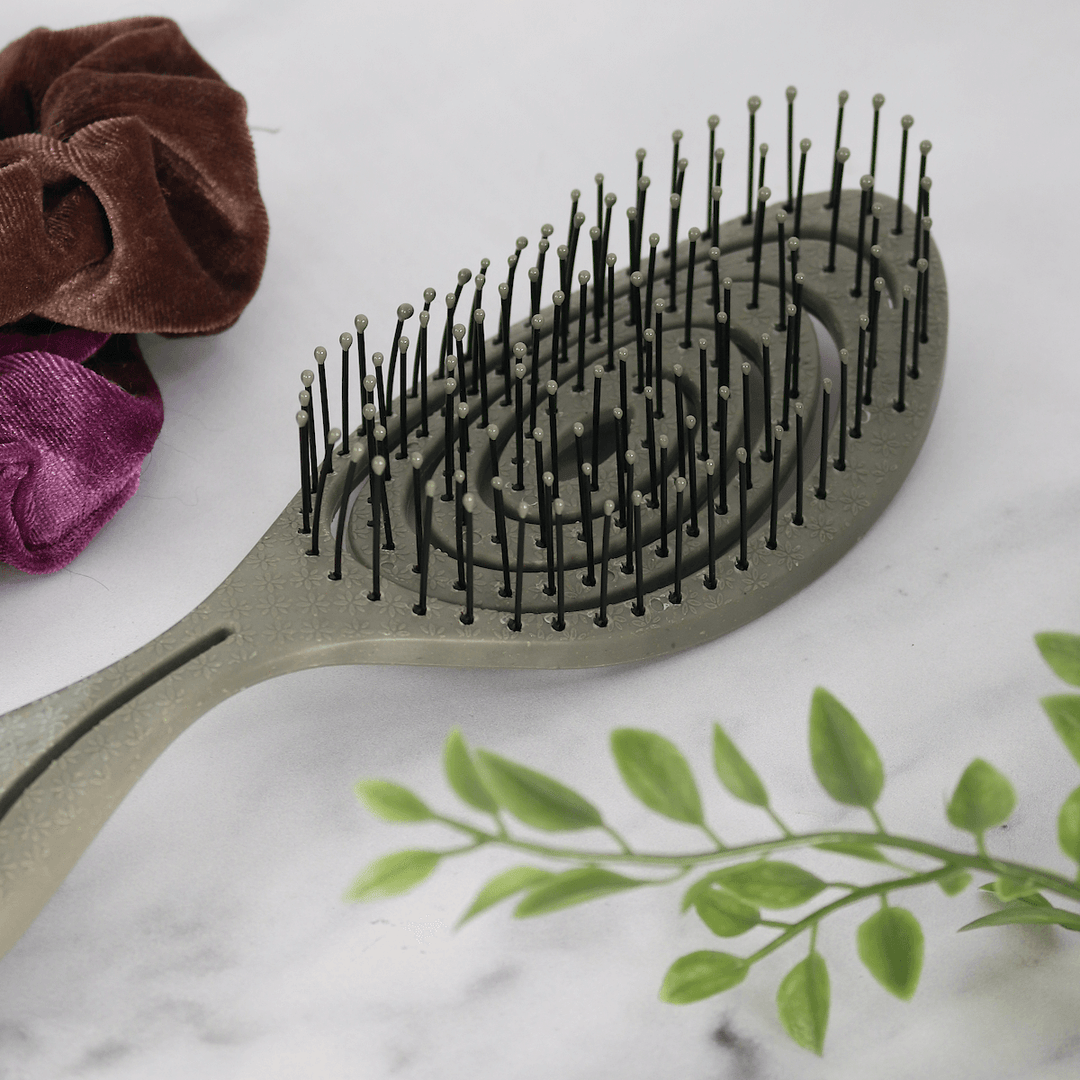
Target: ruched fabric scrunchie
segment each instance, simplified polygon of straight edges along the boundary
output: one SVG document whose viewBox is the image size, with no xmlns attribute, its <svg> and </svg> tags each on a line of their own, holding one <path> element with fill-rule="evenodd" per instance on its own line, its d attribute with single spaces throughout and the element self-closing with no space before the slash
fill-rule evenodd
<svg viewBox="0 0 1080 1080">
<path fill-rule="evenodd" d="M 0 51 L 0 560 L 30 572 L 54 571 L 70 561 L 137 488 L 141 459 L 153 445 L 162 423 L 161 397 L 133 338 L 108 339 L 144 331 L 178 335 L 218 332 L 234 323 L 258 287 L 269 237 L 243 99 L 194 50 L 173 21 L 151 16 L 61 31 L 35 30 Z M 95 333 L 63 332 L 65 326 Z"/>
<path fill-rule="evenodd" d="M 63 566 L 78 554 L 137 488 L 142 460 L 153 446 L 163 421 L 162 400 L 132 337 L 65 328 L 50 335 L 0 334 L 0 558 L 30 572 L 47 572 Z"/>
</svg>

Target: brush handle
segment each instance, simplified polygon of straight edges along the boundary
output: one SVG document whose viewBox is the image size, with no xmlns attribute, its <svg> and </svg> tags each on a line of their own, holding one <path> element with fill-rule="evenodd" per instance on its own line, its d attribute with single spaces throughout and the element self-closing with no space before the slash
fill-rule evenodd
<svg viewBox="0 0 1080 1080">
<path fill-rule="evenodd" d="M 0 717 L 0 956 L 10 949 L 37 915 L 127 793 L 160 753 L 194 720 L 241 687 L 261 678 L 257 665 L 245 658 L 244 639 L 223 623 L 210 624 L 196 611 L 154 640 L 106 669 Z"/>
</svg>

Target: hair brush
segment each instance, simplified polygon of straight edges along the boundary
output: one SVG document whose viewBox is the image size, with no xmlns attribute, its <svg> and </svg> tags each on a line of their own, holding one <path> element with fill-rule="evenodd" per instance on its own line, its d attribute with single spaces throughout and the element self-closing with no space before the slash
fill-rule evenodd
<svg viewBox="0 0 1080 1080">
<path fill-rule="evenodd" d="M 416 311 L 402 304 L 388 360 L 367 350 L 365 316 L 341 339 L 341 426 L 331 427 L 326 350 L 316 349 L 318 377 L 306 370 L 297 422 L 301 490 L 230 576 L 195 610 L 152 642 L 101 672 L 0 718 L 0 953 L 18 939 L 138 777 L 180 732 L 219 701 L 262 680 L 303 668 L 357 663 L 530 668 L 586 667 L 654 658 L 713 639 L 770 610 L 826 570 L 865 533 L 896 492 L 923 443 L 939 392 L 945 353 L 948 300 L 942 264 L 930 234 L 928 144 L 923 142 L 916 209 L 903 205 L 909 117 L 903 117 L 898 200 L 874 189 L 880 97 L 875 97 L 872 162 L 857 191 L 843 189 L 842 93 L 829 191 L 803 194 L 809 139 L 793 148 L 793 88 L 788 89 L 787 202 L 772 205 L 765 181 L 766 145 L 755 146 L 756 98 L 750 98 L 746 214 L 720 225 L 723 150 L 715 148 L 716 117 L 711 117 L 705 226 L 679 233 L 687 215 L 679 132 L 675 132 L 670 187 L 660 214 L 667 244 L 644 227 L 650 184 L 638 150 L 635 197 L 626 214 L 630 257 L 622 267 L 611 250 L 615 197 L 597 180 L 595 224 L 589 225 L 574 191 L 566 243 L 550 252 L 553 227 L 544 225 L 534 266 L 521 270 L 528 240 L 517 240 L 493 319 L 484 312 L 487 260 L 475 277 L 463 270 L 442 314 L 428 288 L 414 341 L 403 332 Z M 555 284 L 550 307 L 540 297 Z"/>
</svg>

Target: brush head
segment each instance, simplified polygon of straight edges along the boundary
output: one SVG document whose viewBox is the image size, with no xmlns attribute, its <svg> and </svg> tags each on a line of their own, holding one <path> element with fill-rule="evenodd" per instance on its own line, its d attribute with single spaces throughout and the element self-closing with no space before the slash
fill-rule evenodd
<svg viewBox="0 0 1080 1080">
<path fill-rule="evenodd" d="M 484 341 L 484 309 L 472 311 L 473 334 L 459 321 L 450 331 L 461 352 L 429 367 L 427 433 L 421 432 L 421 396 L 410 396 L 385 418 L 365 379 L 364 424 L 349 445 L 355 484 L 382 474 L 392 549 L 373 551 L 373 506 L 358 497 L 346 519 L 342 580 L 319 580 L 327 604 L 281 615 L 263 656 L 302 652 L 310 662 L 376 662 L 529 667 L 586 666 L 650 658 L 714 638 L 774 607 L 829 567 L 862 536 L 890 499 L 916 457 L 937 399 L 945 355 L 947 296 L 941 259 L 931 238 L 928 258 L 909 266 L 915 216 L 902 209 L 903 233 L 881 230 L 870 288 L 852 296 L 861 207 L 858 192 L 843 192 L 837 212 L 835 269 L 827 271 L 833 216 L 828 192 L 803 196 L 799 236 L 783 236 L 786 253 L 799 264 L 781 297 L 774 259 L 761 265 L 758 306 L 752 308 L 754 224 L 720 223 L 718 236 L 692 227 L 675 249 L 675 294 L 645 304 L 645 255 L 668 268 L 656 231 L 639 267 L 608 277 L 618 257 L 600 252 L 601 226 L 588 229 L 601 280 L 583 269 L 576 274 L 585 296 L 562 286 L 572 279 L 574 242 L 557 246 L 560 275 L 552 306 L 535 313 L 518 310 L 495 338 Z M 257 548 L 260 569 L 308 595 L 315 560 L 297 558 L 299 496 Z M 323 549 L 332 552 L 331 521 L 349 498 L 343 469 L 326 478 Z M 896 409 L 902 313 L 907 308 L 908 359 L 917 337 L 917 376 L 906 371 L 905 407 Z M 860 403 L 854 402 L 861 332 L 876 349 Z M 823 483 L 818 475 L 824 398 L 831 399 Z M 766 232 L 793 225 L 792 215 L 779 208 L 765 218 Z M 766 545 L 777 470 L 778 543 Z M 878 193 L 872 212 L 889 220 L 897 211 L 895 201 Z M 463 623 L 462 571 L 468 558 L 471 622 Z M 794 512 L 797 472 L 808 486 L 800 520 Z M 929 282 L 929 309 L 916 312 L 920 274 Z M 697 264 L 691 301 L 686 295 L 690 246 Z M 377 555 L 381 580 L 378 600 L 368 600 Z M 554 228 L 543 225 L 537 250 L 547 252 Z M 628 216 L 641 237 L 640 200 Z M 403 439 L 409 468 L 392 460 Z M 570 227 L 579 231 L 587 219 L 574 208 Z M 616 206 L 616 192 L 603 191 L 602 207 Z M 458 274 L 458 293 L 473 277 L 465 268 Z M 530 281 L 541 281 L 540 262 L 528 271 Z M 755 96 L 746 103 L 752 117 L 762 104 Z M 412 317 L 412 305 L 402 304 L 398 320 Z M 683 199 L 674 191 L 667 204 L 677 210 Z M 849 434 L 859 408 L 859 437 Z M 520 236 L 512 260 L 528 247 Z M 858 189 L 874 189 L 868 173 Z M 761 206 L 773 196 L 761 186 Z M 236 576 L 256 573 L 245 563 Z"/>
</svg>

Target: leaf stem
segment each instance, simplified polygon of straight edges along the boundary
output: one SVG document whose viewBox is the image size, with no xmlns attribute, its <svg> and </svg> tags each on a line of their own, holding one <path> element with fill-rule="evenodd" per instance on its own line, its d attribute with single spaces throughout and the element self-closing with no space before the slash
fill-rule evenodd
<svg viewBox="0 0 1080 1080">
<path fill-rule="evenodd" d="M 613 828 L 605 823 L 602 827 L 616 842 L 625 856 L 633 858 L 637 857 L 628 844 Z"/>
<path fill-rule="evenodd" d="M 886 830 L 879 816 L 874 807 L 871 806 L 867 808 L 870 815 L 879 833 L 886 834 Z"/>
<path fill-rule="evenodd" d="M 935 870 L 905 878 L 891 880 L 860 888 L 812 913 L 790 927 L 756 952 L 746 959 L 748 963 L 752 964 L 765 957 L 808 928 L 815 928 L 818 922 L 832 913 L 861 900 L 893 890 L 920 886 L 939 879 L 951 872 L 951 868 L 946 866 Z"/>
<path fill-rule="evenodd" d="M 945 865 L 934 875 L 962 868 L 1023 879 L 1030 878 L 1034 885 L 1080 903 L 1080 883 L 1047 870 L 992 858 L 987 853 L 973 854 L 949 849 L 913 838 L 888 834 L 853 831 L 831 831 L 790 835 L 777 839 L 691 853 L 674 854 L 634 852 L 608 827 L 622 849 L 619 853 L 587 851 L 556 847 L 483 831 L 465 822 L 435 814 L 435 819 L 466 833 L 481 842 L 494 842 L 511 849 L 557 860 L 585 861 L 598 864 L 631 862 L 643 867 L 699 867 L 755 855 L 763 855 L 825 843 L 873 844 L 914 853 L 939 860 Z"/>
<path fill-rule="evenodd" d="M 770 806 L 766 806 L 765 809 L 767 813 L 784 835 L 786 837 L 790 837 L 794 835 L 792 831 L 788 827 L 778 816 Z"/>
<path fill-rule="evenodd" d="M 721 851 L 726 850 L 726 846 L 723 842 L 706 823 L 702 823 L 701 827 L 706 834 L 714 843 L 718 852 Z"/>
</svg>

